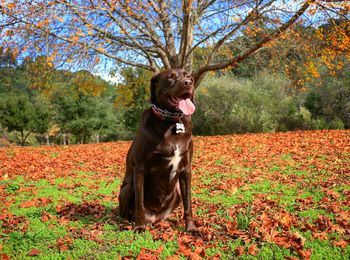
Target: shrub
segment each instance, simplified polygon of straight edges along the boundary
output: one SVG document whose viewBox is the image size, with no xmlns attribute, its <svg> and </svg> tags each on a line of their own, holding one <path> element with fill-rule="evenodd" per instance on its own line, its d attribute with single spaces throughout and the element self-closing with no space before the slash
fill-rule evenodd
<svg viewBox="0 0 350 260">
<path fill-rule="evenodd" d="M 237 133 L 283 131 L 309 128 L 310 120 L 307 115 L 306 108 L 300 111 L 299 106 L 300 101 L 295 93 L 291 92 L 289 86 L 289 81 L 280 76 L 262 73 L 256 77 L 251 79 L 241 79 L 228 75 L 219 78 L 212 77 L 205 80 L 197 91 L 195 99 L 197 110 L 193 117 L 194 127 L 194 134 L 207 135 Z"/>
<path fill-rule="evenodd" d="M 48 105 L 44 101 L 37 97 L 36 98 L 32 98 L 23 93 L 17 92 L 9 92 L 6 94 L 2 94 L 0 97 L 0 123 L 2 127 L 6 128 L 8 132 L 12 132 L 14 135 L 12 139 L 10 136 L 10 140 L 25 145 L 30 137 L 31 133 L 44 133 L 48 130 L 50 123 L 50 116 L 51 114 Z"/>
<path fill-rule="evenodd" d="M 345 128 L 344 124 L 342 120 L 338 118 L 336 118 L 329 123 L 327 128 L 330 129 L 345 129 Z"/>
<path fill-rule="evenodd" d="M 325 128 L 337 129 L 348 128 L 350 127 L 350 80 L 349 76 L 350 70 L 349 62 L 344 63 L 344 69 L 338 72 L 336 76 L 330 77 L 326 72 L 322 72 L 322 77 L 314 79 L 308 83 L 308 91 L 307 91 L 304 105 L 312 114 L 312 118 L 316 129 Z"/>
</svg>

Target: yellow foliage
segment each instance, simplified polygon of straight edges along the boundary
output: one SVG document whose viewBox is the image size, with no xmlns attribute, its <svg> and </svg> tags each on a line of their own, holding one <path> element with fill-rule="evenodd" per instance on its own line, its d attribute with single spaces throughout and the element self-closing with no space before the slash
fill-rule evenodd
<svg viewBox="0 0 350 260">
<path fill-rule="evenodd" d="M 54 136 L 58 135 L 60 131 L 60 127 L 56 124 L 54 124 L 48 131 L 48 135 L 50 136 Z"/>
<path fill-rule="evenodd" d="M 327 66 L 330 71 L 330 75 L 335 75 L 337 70 L 341 70 L 344 64 L 336 59 L 343 54 L 346 57 L 350 58 L 350 21 L 343 21 L 342 23 L 338 24 L 333 23 L 330 31 L 326 33 L 322 28 L 316 31 L 316 35 L 319 40 L 324 42 L 325 46 L 320 52 L 320 56 L 323 63 Z"/>
<path fill-rule="evenodd" d="M 311 61 L 310 61 L 305 64 L 307 69 L 307 72 L 313 76 L 315 78 L 319 78 L 320 76 L 320 75 L 317 68 L 313 62 Z"/>
<path fill-rule="evenodd" d="M 17 6 L 16 2 L 11 2 L 13 3 L 9 3 L 5 4 L 7 3 L 4 4 L 8 6 L 6 7 L 11 10 L 12 9 L 16 8 Z"/>
<path fill-rule="evenodd" d="M 85 95 L 94 96 L 100 96 L 105 90 L 106 86 L 103 81 L 97 80 L 94 76 L 87 72 L 83 71 L 79 72 L 78 72 L 72 80 L 71 82 L 72 84 L 75 88 L 78 93 L 81 93 Z"/>
<path fill-rule="evenodd" d="M 122 106 L 130 108 L 134 108 L 141 103 L 148 102 L 150 96 L 149 83 L 152 73 L 148 71 L 142 70 L 138 70 L 126 69 L 121 73 L 124 78 L 125 82 L 124 84 L 119 84 L 117 87 L 117 96 L 114 103 L 116 107 Z"/>
<path fill-rule="evenodd" d="M 54 16 L 54 18 L 62 23 L 64 22 L 64 19 L 60 17 L 56 16 Z"/>
<path fill-rule="evenodd" d="M 77 43 L 79 41 L 79 37 L 77 35 L 73 35 L 72 37 L 71 35 L 71 40 L 73 43 Z"/>
</svg>

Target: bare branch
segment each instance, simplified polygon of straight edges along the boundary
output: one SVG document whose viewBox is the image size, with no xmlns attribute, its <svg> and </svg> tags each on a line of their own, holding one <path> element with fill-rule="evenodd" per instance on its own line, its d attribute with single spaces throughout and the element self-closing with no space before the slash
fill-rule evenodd
<svg viewBox="0 0 350 260">
<path fill-rule="evenodd" d="M 296 13 L 285 23 L 277 29 L 270 35 L 266 36 L 262 39 L 255 45 L 246 51 L 242 54 L 232 58 L 224 62 L 219 63 L 215 64 L 208 64 L 199 68 L 197 72 L 194 73 L 197 84 L 199 84 L 203 78 L 206 72 L 215 70 L 219 70 L 235 66 L 241 61 L 245 60 L 249 56 L 258 50 L 262 47 L 267 43 L 275 39 L 288 29 L 295 21 L 299 19 L 302 14 L 307 10 L 311 3 L 315 2 L 314 0 L 312 1 L 306 1 Z"/>
<path fill-rule="evenodd" d="M 94 62 L 96 54 L 118 63 L 154 71 L 164 68 L 183 68 L 192 71 L 195 50 L 202 48 L 205 52 L 201 66 L 195 73 L 198 85 L 206 72 L 233 67 L 272 41 L 279 38 L 302 15 L 311 19 L 304 19 L 302 24 L 316 26 L 316 18 L 320 20 L 318 25 L 327 22 L 327 16 L 321 17 L 306 11 L 310 5 L 315 6 L 315 12 L 326 12 L 333 18 L 347 19 L 347 1 L 318 1 L 303 0 L 298 11 L 293 11 L 296 5 L 288 5 L 278 0 L 247 0 L 243 1 L 211 0 L 184 0 L 180 1 L 166 0 L 92 0 L 82 1 L 60 0 L 23 0 L 18 3 L 14 1 L 1 1 L 0 6 L 0 44 L 6 48 L 14 48 L 18 53 L 22 50 L 22 55 L 45 55 L 57 61 L 68 59 L 75 64 Z M 223 56 L 226 46 L 243 38 L 250 46 L 235 55 L 230 51 L 227 56 Z M 257 41 L 255 35 L 247 33 L 246 29 L 252 27 L 272 32 Z M 217 58 L 226 59 L 219 62 Z"/>
<path fill-rule="evenodd" d="M 193 7 L 192 5 L 192 1 L 184 0 L 183 3 L 182 10 L 183 14 L 182 33 L 181 41 L 180 46 L 180 55 L 179 53 L 180 59 L 180 67 L 184 68 L 188 70 L 191 65 L 186 64 L 187 61 L 186 56 L 186 54 L 188 58 L 187 51 L 191 47 L 193 39 L 193 19 L 194 19 L 192 11 Z"/>
</svg>

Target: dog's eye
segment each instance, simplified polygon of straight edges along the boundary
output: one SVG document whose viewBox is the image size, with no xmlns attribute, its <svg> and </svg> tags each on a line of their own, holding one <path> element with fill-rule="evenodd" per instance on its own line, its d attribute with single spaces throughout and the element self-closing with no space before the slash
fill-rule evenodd
<svg viewBox="0 0 350 260">
<path fill-rule="evenodd" d="M 172 72 L 174 73 L 172 73 L 169 75 L 169 79 L 171 79 L 175 80 L 177 77 L 176 73 Z"/>
<path fill-rule="evenodd" d="M 189 79 L 191 79 L 193 82 L 193 78 L 191 74 L 188 74 L 186 71 L 181 74 L 186 78 Z"/>
</svg>

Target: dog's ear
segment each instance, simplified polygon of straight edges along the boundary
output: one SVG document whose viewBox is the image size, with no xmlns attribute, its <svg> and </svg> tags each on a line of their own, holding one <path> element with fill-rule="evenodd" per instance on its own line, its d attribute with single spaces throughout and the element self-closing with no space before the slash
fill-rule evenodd
<svg viewBox="0 0 350 260">
<path fill-rule="evenodd" d="M 155 91 L 157 82 L 158 82 L 159 76 L 159 74 L 154 75 L 151 79 L 150 87 L 151 99 L 151 103 L 156 104 L 157 102 L 156 95 Z"/>
</svg>

